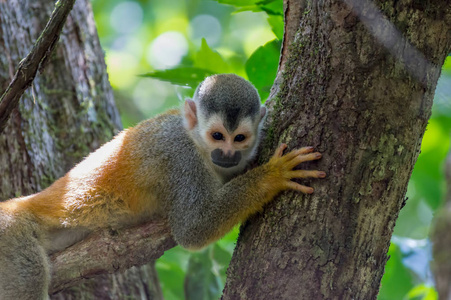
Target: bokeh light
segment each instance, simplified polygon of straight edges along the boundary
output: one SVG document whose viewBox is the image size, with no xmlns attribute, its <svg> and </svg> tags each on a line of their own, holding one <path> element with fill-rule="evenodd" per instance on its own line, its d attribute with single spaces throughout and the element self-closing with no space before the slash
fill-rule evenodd
<svg viewBox="0 0 451 300">
<path fill-rule="evenodd" d="M 140 79 L 134 89 L 133 94 L 133 102 L 142 112 L 146 114 L 150 114 L 155 111 L 163 107 L 169 95 L 168 87 L 169 83 L 162 83 L 161 81 L 145 78 L 147 79 Z"/>
<path fill-rule="evenodd" d="M 184 56 L 188 53 L 188 43 L 184 35 L 179 32 L 175 31 L 170 31 L 162 34 L 157 37 L 151 44 L 148 49 L 146 58 L 149 64 L 155 69 L 167 69 L 172 68 L 179 64 Z"/>
<path fill-rule="evenodd" d="M 216 46 L 219 42 L 221 38 L 222 32 L 222 27 L 218 19 L 210 15 L 199 15 L 194 17 L 190 23 L 189 32 L 190 36 L 190 40 L 194 42 L 198 46 L 200 46 L 202 38 L 205 38 L 207 42 L 210 46 Z"/>
<path fill-rule="evenodd" d="M 111 13 L 110 18 L 110 22 L 112 27 L 119 33 L 130 33 L 134 31 L 142 25 L 143 19 L 143 11 L 141 7 L 138 3 L 130 1 L 121 2 L 115 6 Z"/>
<path fill-rule="evenodd" d="M 127 52 L 121 52 L 110 50 L 106 56 L 106 62 L 108 66 L 108 71 L 109 79 L 111 84 L 114 89 L 125 89 L 130 87 L 136 80 L 136 70 L 138 63 L 138 59 L 133 55 Z"/>
</svg>

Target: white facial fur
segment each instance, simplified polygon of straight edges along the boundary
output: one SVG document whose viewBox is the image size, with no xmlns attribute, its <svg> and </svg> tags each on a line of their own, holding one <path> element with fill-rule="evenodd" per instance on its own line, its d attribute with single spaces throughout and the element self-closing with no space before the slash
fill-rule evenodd
<svg viewBox="0 0 451 300">
<path fill-rule="evenodd" d="M 257 146 L 259 138 L 259 124 L 260 118 L 257 116 L 253 122 L 249 116 L 240 121 L 238 126 L 233 132 L 229 132 L 224 126 L 221 116 L 217 114 L 212 115 L 208 118 L 205 117 L 203 113 L 197 113 L 197 119 L 198 123 L 195 129 L 197 129 L 196 137 L 199 144 L 198 146 L 203 149 L 205 157 L 209 160 L 210 164 L 213 168 L 223 179 L 227 180 L 243 170 L 251 159 L 255 156 Z M 211 160 L 210 153 L 216 149 L 220 149 L 224 152 L 233 155 L 236 151 L 240 151 L 241 155 L 241 159 L 238 165 L 227 168 L 221 167 L 215 164 Z M 216 132 L 221 133 L 224 139 L 218 140 L 214 139 L 212 134 Z M 242 141 L 235 141 L 235 137 L 241 134 L 246 138 Z"/>
</svg>

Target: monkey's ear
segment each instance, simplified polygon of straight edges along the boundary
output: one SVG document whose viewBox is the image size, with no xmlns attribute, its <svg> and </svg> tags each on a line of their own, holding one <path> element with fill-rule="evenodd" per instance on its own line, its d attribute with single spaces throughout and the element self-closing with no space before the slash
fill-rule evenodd
<svg viewBox="0 0 451 300">
<path fill-rule="evenodd" d="M 260 112 L 260 120 L 262 120 L 266 114 L 266 107 L 262 106 L 261 105 Z"/>
<path fill-rule="evenodd" d="M 196 114 L 197 110 L 195 102 L 191 99 L 186 99 L 184 107 L 185 126 L 186 126 L 188 130 L 191 130 L 196 126 L 197 122 L 197 118 Z"/>
</svg>

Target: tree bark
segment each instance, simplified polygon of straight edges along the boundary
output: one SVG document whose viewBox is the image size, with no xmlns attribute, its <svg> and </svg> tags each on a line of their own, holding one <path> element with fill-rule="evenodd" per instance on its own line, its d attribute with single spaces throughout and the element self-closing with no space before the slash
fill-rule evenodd
<svg viewBox="0 0 451 300">
<path fill-rule="evenodd" d="M 171 236 L 169 226 L 165 220 L 155 220 L 147 224 L 118 231 L 110 231 L 106 230 L 94 233 L 84 240 L 58 253 L 51 256 L 52 270 L 52 280 L 49 292 L 51 294 L 73 286 L 84 279 L 96 277 L 95 280 L 85 283 L 83 288 L 78 287 L 72 288 L 56 295 L 53 299 L 121 299 L 125 297 L 148 299 L 163 299 L 163 297 L 155 267 L 155 260 L 161 256 L 165 250 L 175 247 L 175 243 Z M 119 272 L 110 277 L 106 276 L 106 272 L 110 274 Z M 133 267 L 144 265 L 140 268 Z"/>
<path fill-rule="evenodd" d="M 85 0 L 78 0 L 68 18 L 59 42 L 43 74 L 37 76 L 30 87 L 21 98 L 19 105 L 13 112 L 5 130 L 0 136 L 0 199 L 3 200 L 40 191 L 62 176 L 86 155 L 113 137 L 121 128 L 121 122 L 114 102 L 112 90 L 107 77 L 106 68 L 96 30 L 89 1 Z M 9 0 L 0 2 L 0 91 L 4 92 L 12 79 L 19 63 L 28 53 L 44 28 L 54 7 L 54 1 L 42 0 Z M 73 299 L 112 298 L 121 299 L 126 297 L 162 299 L 161 290 L 148 283 L 157 281 L 154 264 L 142 268 L 128 271 L 128 275 L 103 276 L 84 283 L 71 290 L 53 296 L 54 299 Z M 62 266 L 55 263 L 54 270 L 67 271 L 58 267 Z M 60 256 L 69 255 L 70 251 Z"/>
<path fill-rule="evenodd" d="M 32 50 L 28 54 L 19 64 L 18 69 L 6 90 L 0 98 L 0 133 L 3 131 L 12 111 L 16 108 L 23 93 L 32 83 L 39 69 L 42 72 L 46 62 L 48 61 L 59 39 L 60 34 L 69 14 L 73 7 L 75 0 L 62 0 L 57 2 L 48 23 L 33 46 Z"/>
<path fill-rule="evenodd" d="M 108 81 L 102 52 L 96 33 L 88 2 L 78 0 L 73 11 L 69 17 L 59 44 L 45 72 L 36 78 L 31 87 L 23 96 L 18 108 L 14 111 L 5 131 L 0 137 L 0 167 L 3 171 L 0 186 L 0 199 L 5 200 L 12 197 L 30 194 L 45 188 L 71 168 L 87 154 L 107 141 L 122 128 L 118 113 L 115 107 L 112 91 Z M 26 56 L 45 25 L 53 7 L 53 1 L 45 1 L 12 0 L 0 3 L 0 84 L 1 90 L 5 90 L 12 78 L 19 62 Z"/>
<path fill-rule="evenodd" d="M 406 202 L 405 195 L 408 181 L 420 150 L 420 145 L 430 113 L 435 87 L 445 58 L 451 49 L 451 9 L 446 1 L 353 1 L 325 0 L 321 1 L 285 1 L 286 31 L 285 38 L 294 38 L 283 43 L 284 47 L 278 76 L 268 105 L 270 109 L 266 124 L 266 135 L 259 160 L 266 161 L 278 144 L 284 141 L 291 148 L 311 145 L 324 154 L 321 161 L 304 164 L 303 168 L 325 170 L 329 176 L 324 180 L 305 180 L 301 182 L 315 188 L 314 195 L 303 195 L 293 192 L 285 192 L 267 206 L 262 214 L 255 216 L 244 224 L 229 269 L 223 299 L 375 299 L 378 293 L 393 229 L 400 210 Z"/>
<path fill-rule="evenodd" d="M 451 152 L 449 152 L 445 166 L 447 190 L 445 204 L 438 212 L 434 220 L 434 225 L 431 231 L 431 239 L 433 246 L 433 256 L 434 258 L 432 268 L 436 284 L 436 288 L 440 299 L 447 300 L 451 300 L 451 240 L 451 236 L 450 232 L 451 226 Z"/>
</svg>

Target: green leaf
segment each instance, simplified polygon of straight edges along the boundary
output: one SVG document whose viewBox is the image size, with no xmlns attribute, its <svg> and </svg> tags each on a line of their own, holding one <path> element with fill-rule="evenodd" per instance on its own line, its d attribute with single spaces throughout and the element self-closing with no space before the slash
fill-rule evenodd
<svg viewBox="0 0 451 300">
<path fill-rule="evenodd" d="M 156 267 L 160 281 L 161 286 L 165 299 L 181 300 L 185 299 L 184 298 L 183 282 L 186 274 L 187 262 L 191 254 L 190 252 L 178 246 L 167 251 L 164 254 L 161 258 L 157 260 Z"/>
<path fill-rule="evenodd" d="M 226 249 L 222 247 L 221 247 L 219 243 L 215 243 L 213 246 L 212 256 L 213 270 L 213 271 L 218 278 L 218 282 L 219 282 L 221 288 L 219 289 L 223 290 L 224 286 L 223 286 L 226 280 L 226 271 L 232 257 L 232 253 L 230 252 Z"/>
<path fill-rule="evenodd" d="M 235 6 L 236 7 L 242 7 L 254 5 L 258 0 L 216 0 L 218 3 Z"/>
<path fill-rule="evenodd" d="M 283 17 L 284 13 L 283 12 L 283 1 L 281 0 L 263 0 L 265 1 L 261 1 L 257 2 L 257 6 L 258 4 L 262 9 L 264 11 L 269 15 L 279 16 Z"/>
<path fill-rule="evenodd" d="M 212 50 L 208 45 L 205 39 L 202 39 L 201 49 L 196 53 L 193 67 L 185 66 L 172 69 L 151 72 L 139 75 L 142 77 L 149 77 L 159 79 L 159 80 L 171 82 L 172 84 L 184 86 L 189 86 L 193 88 L 197 87 L 199 83 L 209 76 L 218 73 L 225 73 L 229 72 L 229 67 L 218 52 Z"/>
<path fill-rule="evenodd" d="M 390 257 L 385 267 L 385 271 L 384 275 L 382 279 L 380 291 L 377 299 L 380 300 L 403 299 L 409 291 L 413 288 L 412 277 L 409 272 L 404 266 L 402 262 L 402 254 L 398 246 L 393 243 L 391 243 L 388 254 Z"/>
<path fill-rule="evenodd" d="M 225 73 L 229 72 L 229 67 L 218 52 L 212 50 L 208 45 L 204 37 L 202 41 L 200 50 L 196 53 L 194 63 L 194 67 L 201 69 L 214 71 L 212 72 L 216 73 Z"/>
<path fill-rule="evenodd" d="M 450 118 L 443 116 L 430 119 L 422 142 L 421 151 L 411 177 L 411 182 L 413 180 L 417 195 L 423 197 L 434 211 L 440 206 L 444 198 L 445 185 L 442 167 L 449 149 L 451 125 Z"/>
<path fill-rule="evenodd" d="M 409 291 L 407 297 L 408 295 L 408 299 L 413 299 L 432 300 L 437 300 L 438 298 L 438 294 L 434 288 L 423 284 L 419 284 L 421 285 L 416 286 Z"/>
<path fill-rule="evenodd" d="M 194 252 L 191 256 L 188 265 L 187 274 L 185 278 L 185 299 L 190 300 L 202 300 L 217 299 L 220 297 L 222 290 L 220 279 L 213 271 L 213 266 L 211 257 L 212 245 L 206 249 L 200 252 Z"/>
<path fill-rule="evenodd" d="M 451 53 L 450 55 L 446 57 L 444 64 L 442 68 L 442 72 L 444 73 L 451 74 Z"/>
<path fill-rule="evenodd" d="M 144 74 L 138 75 L 141 77 L 149 77 L 158 79 L 164 81 L 170 82 L 175 85 L 188 86 L 195 88 L 202 81 L 207 77 L 214 74 L 212 71 L 204 69 L 193 67 L 177 67 L 179 68 L 151 72 Z"/>
<path fill-rule="evenodd" d="M 232 253 L 231 253 L 222 247 L 217 243 L 216 242 L 213 246 L 213 252 L 212 250 L 213 258 L 216 262 L 222 266 L 228 266 L 232 257 Z"/>
<path fill-rule="evenodd" d="M 284 27 L 283 17 L 282 16 L 274 15 L 270 15 L 267 20 L 270 25 L 272 30 L 278 39 L 281 40 L 283 39 Z"/>
<path fill-rule="evenodd" d="M 235 247 L 236 241 L 238 237 L 239 233 L 240 229 L 239 231 L 240 226 L 236 225 L 238 226 L 234 226 L 234 227 L 231 231 L 218 241 L 216 243 L 223 249 L 227 251 L 232 255 Z"/>
<path fill-rule="evenodd" d="M 216 0 L 218 3 L 235 6 L 239 9 L 236 12 L 250 11 L 255 12 L 265 11 L 269 15 L 274 15 L 283 16 L 283 0 L 262 0 L 264 1 L 256 0 Z"/>
<path fill-rule="evenodd" d="M 251 56 L 246 63 L 245 69 L 249 79 L 255 86 L 258 90 L 261 98 L 264 100 L 268 97 L 270 90 L 275 78 L 278 66 L 280 52 L 280 48 L 281 44 L 279 40 L 274 40 L 269 42 L 263 46 L 259 47 Z"/>
</svg>

